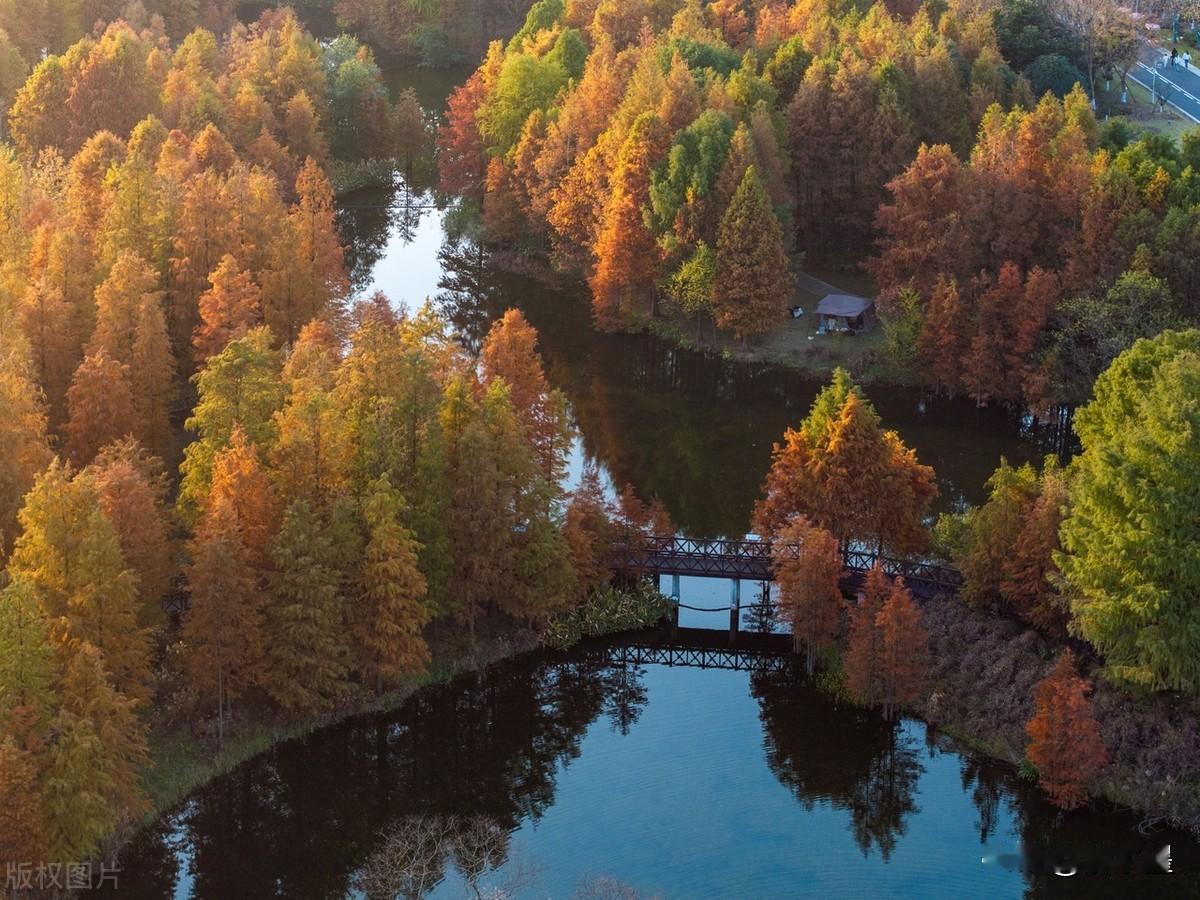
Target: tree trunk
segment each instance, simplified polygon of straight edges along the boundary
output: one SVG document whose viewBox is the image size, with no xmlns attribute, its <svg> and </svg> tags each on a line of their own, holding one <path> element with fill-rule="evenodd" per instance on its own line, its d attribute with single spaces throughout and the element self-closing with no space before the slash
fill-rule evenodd
<svg viewBox="0 0 1200 900">
<path fill-rule="evenodd" d="M 219 747 L 223 748 L 224 744 L 224 676 L 223 669 L 219 669 L 218 674 L 218 741 Z"/>
</svg>

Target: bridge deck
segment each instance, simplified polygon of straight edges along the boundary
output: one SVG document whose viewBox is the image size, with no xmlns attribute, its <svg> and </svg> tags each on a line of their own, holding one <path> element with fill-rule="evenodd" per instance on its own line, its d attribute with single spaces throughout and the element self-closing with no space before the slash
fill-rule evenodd
<svg viewBox="0 0 1200 900">
<path fill-rule="evenodd" d="M 615 543 L 611 563 L 614 571 L 636 574 L 710 577 L 770 581 L 774 579 L 773 544 L 764 540 L 752 539 L 703 541 L 681 537 L 632 534 Z M 915 596 L 927 599 L 938 593 L 955 593 L 961 586 L 962 576 L 955 570 L 932 563 L 895 558 L 851 548 L 844 553 L 844 583 L 849 587 L 858 587 L 867 574 L 878 562 L 889 577 L 902 577 Z M 800 552 L 798 546 L 788 546 L 783 552 L 795 556 Z"/>
</svg>

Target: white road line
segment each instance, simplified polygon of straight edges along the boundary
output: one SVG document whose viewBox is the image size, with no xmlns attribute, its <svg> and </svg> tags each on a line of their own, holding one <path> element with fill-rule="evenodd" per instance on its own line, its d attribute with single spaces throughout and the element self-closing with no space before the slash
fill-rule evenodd
<svg viewBox="0 0 1200 900">
<path fill-rule="evenodd" d="M 1155 69 L 1139 61 L 1138 66 L 1153 74 L 1157 74 L 1160 79 L 1168 83 L 1178 93 L 1200 106 L 1200 100 L 1174 82 L 1162 75 L 1157 73 Z M 1193 122 L 1200 125 L 1200 118 L 1180 106 L 1169 97 L 1165 101 L 1172 106 Z M 1137 78 L 1132 69 L 1127 75 L 1133 80 L 1144 88 L 1154 93 L 1154 88 L 1150 85 Z"/>
</svg>

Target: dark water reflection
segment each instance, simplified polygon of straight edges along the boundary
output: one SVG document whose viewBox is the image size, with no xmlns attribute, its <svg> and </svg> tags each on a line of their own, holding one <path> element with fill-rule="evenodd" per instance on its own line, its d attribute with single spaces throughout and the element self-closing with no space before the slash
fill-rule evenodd
<svg viewBox="0 0 1200 900">
<path fill-rule="evenodd" d="M 793 666 L 761 673 L 606 664 L 601 644 L 565 654 L 530 654 L 419 692 L 396 713 L 362 718 L 277 747 L 209 785 L 139 838 L 124 858 L 120 897 L 300 898 L 353 896 L 360 874 L 378 865 L 385 829 L 403 821 L 493 822 L 501 838 L 489 845 L 479 885 L 502 885 L 518 865 L 538 872 L 517 896 L 568 898 L 582 878 L 603 873 L 665 897 L 891 896 L 924 897 L 1096 896 L 1095 888 L 1064 891 L 1061 879 L 1030 877 L 981 858 L 1028 851 L 1049 860 L 1091 865 L 1123 855 L 1145 858 L 1174 835 L 1138 836 L 1133 818 L 1115 813 L 1058 814 L 1009 771 L 966 758 L 916 720 L 888 726 L 875 714 L 837 704 L 811 687 Z M 464 897 L 464 878 L 448 855 L 434 897 Z M 638 637 L 641 643 L 666 642 L 666 634 Z"/>
<path fill-rule="evenodd" d="M 468 346 L 477 347 L 492 320 L 510 306 L 520 307 L 540 332 L 540 347 L 551 382 L 566 392 L 582 434 L 582 453 L 600 463 L 617 483 L 632 482 L 645 497 L 660 497 L 684 532 L 697 537 L 744 534 L 769 463 L 772 443 L 804 416 L 822 381 L 766 365 L 747 365 L 682 349 L 649 335 L 605 335 L 591 330 L 588 305 L 582 290 L 556 289 L 490 265 L 487 254 L 468 239 L 448 241 L 443 226 L 445 215 L 430 192 L 410 192 L 399 178 L 394 192 L 366 191 L 347 199 L 340 223 L 353 251 L 355 283 L 363 292 L 377 289 L 411 307 L 431 297 L 458 328 Z M 919 390 L 873 385 L 867 391 L 887 426 L 896 430 L 938 474 L 942 511 L 984 499 L 984 483 L 1003 455 L 1015 463 L 1037 459 L 1060 441 L 1060 433 L 999 409 L 977 409 L 972 402 L 932 396 Z"/>
</svg>

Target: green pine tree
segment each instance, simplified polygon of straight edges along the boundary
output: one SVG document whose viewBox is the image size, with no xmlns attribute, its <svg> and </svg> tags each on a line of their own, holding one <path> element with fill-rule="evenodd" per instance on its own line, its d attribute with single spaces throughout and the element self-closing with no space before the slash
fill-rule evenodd
<svg viewBox="0 0 1200 900">
<path fill-rule="evenodd" d="M 357 667 L 365 679 L 373 680 L 378 691 L 384 683 L 423 669 L 431 657 L 422 631 L 432 616 L 426 601 L 426 582 L 418 567 L 419 546 L 410 530 L 402 524 L 403 499 L 384 477 L 373 482 L 364 505 L 363 514 L 368 534 L 366 549 L 358 575 L 358 599 L 348 609 L 349 626 L 358 655 Z"/>
<path fill-rule="evenodd" d="M 792 281 L 781 227 L 756 169 L 752 166 L 747 169 L 739 187 L 721 221 L 717 243 L 713 306 L 718 327 L 731 330 L 744 346 L 750 338 L 764 334 L 779 322 L 792 296 Z"/>
<path fill-rule="evenodd" d="M 268 611 L 266 688 L 274 700 L 285 709 L 310 713 L 327 708 L 346 692 L 349 651 L 345 630 L 341 574 L 333 563 L 333 548 L 324 524 L 305 501 L 295 501 L 288 509 L 274 547 L 275 581 Z"/>
</svg>

